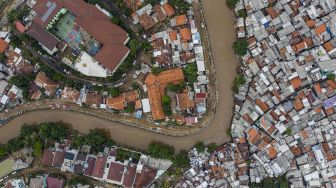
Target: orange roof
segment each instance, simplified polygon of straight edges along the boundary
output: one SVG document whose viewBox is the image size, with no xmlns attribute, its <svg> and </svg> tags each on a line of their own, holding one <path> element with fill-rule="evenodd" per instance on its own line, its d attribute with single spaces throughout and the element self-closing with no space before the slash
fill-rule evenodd
<svg viewBox="0 0 336 188">
<path fill-rule="evenodd" d="M 294 51 L 297 53 L 306 48 L 307 48 L 307 46 L 305 42 L 301 42 L 297 44 L 294 46 Z"/>
<path fill-rule="evenodd" d="M 277 152 L 274 147 L 272 147 L 272 146 L 268 148 L 268 153 L 271 159 L 275 158 L 277 156 Z"/>
<path fill-rule="evenodd" d="M 2 39 L 0 37 L 0 53 L 6 52 L 4 51 L 7 49 L 8 45 L 8 43 Z"/>
<path fill-rule="evenodd" d="M 173 41 L 177 40 L 177 33 L 179 33 L 175 30 L 172 30 L 169 32 L 170 40 Z"/>
<path fill-rule="evenodd" d="M 175 10 L 170 4 L 166 3 L 163 5 L 163 8 L 167 16 L 169 17 L 175 14 Z"/>
<path fill-rule="evenodd" d="M 258 135 L 258 131 L 254 128 L 251 128 L 247 134 L 248 134 L 248 138 L 249 142 L 253 141 L 256 137 Z"/>
<path fill-rule="evenodd" d="M 319 35 L 324 32 L 325 32 L 327 28 L 325 23 L 319 26 L 314 29 L 317 35 Z"/>
<path fill-rule="evenodd" d="M 182 28 L 184 29 L 180 29 L 180 33 L 181 33 L 182 40 L 187 41 L 191 40 L 191 32 L 190 28 Z"/>
<path fill-rule="evenodd" d="M 176 26 L 185 25 L 187 22 L 187 18 L 185 14 L 181 15 L 180 15 L 175 18 L 176 22 Z"/>
<path fill-rule="evenodd" d="M 262 112 L 266 112 L 269 108 L 269 107 L 266 102 L 261 101 L 260 99 L 256 99 L 255 103 L 264 111 Z"/>
<path fill-rule="evenodd" d="M 292 79 L 291 78 L 290 82 L 294 89 L 296 89 L 300 87 L 302 82 L 300 78 L 298 77 L 296 77 Z"/>
<path fill-rule="evenodd" d="M 312 29 L 313 28 L 314 28 L 316 23 L 315 20 L 309 19 L 311 20 L 306 21 L 307 26 Z"/>
<path fill-rule="evenodd" d="M 161 99 L 164 94 L 164 90 L 165 90 L 167 84 L 172 82 L 175 83 L 179 83 L 183 81 L 184 81 L 184 76 L 183 72 L 181 68 L 175 68 L 177 69 L 172 69 L 165 71 L 162 72 L 158 75 L 157 76 L 151 73 L 147 76 L 145 80 L 145 84 L 147 85 L 148 91 L 148 95 L 152 112 L 153 120 L 159 120 L 164 119 L 165 115 L 162 108 Z"/>
<path fill-rule="evenodd" d="M 294 107 L 296 110 L 300 110 L 304 107 L 302 102 L 298 96 L 296 98 L 295 96 Z"/>
<path fill-rule="evenodd" d="M 323 44 L 324 49 L 328 52 L 332 51 L 334 48 L 334 47 L 330 41 L 327 42 Z"/>
<path fill-rule="evenodd" d="M 125 107 L 126 99 L 124 95 L 120 95 L 119 97 L 108 97 L 106 100 L 106 105 L 110 108 L 118 110 L 123 111 Z"/>
<path fill-rule="evenodd" d="M 321 87 L 319 83 L 315 83 L 314 85 L 314 89 L 316 93 L 321 94 L 322 92 L 322 91 Z"/>
</svg>

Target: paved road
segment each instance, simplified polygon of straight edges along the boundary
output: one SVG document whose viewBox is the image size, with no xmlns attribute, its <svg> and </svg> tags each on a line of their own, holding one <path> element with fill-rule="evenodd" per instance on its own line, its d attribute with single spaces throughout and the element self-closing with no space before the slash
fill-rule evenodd
<svg viewBox="0 0 336 188">
<path fill-rule="evenodd" d="M 64 121 L 72 124 L 74 128 L 85 134 L 90 129 L 96 127 L 109 129 L 114 140 L 121 143 L 145 149 L 150 141 L 154 140 L 161 141 L 171 145 L 178 149 L 188 149 L 198 141 L 202 140 L 206 143 L 214 142 L 221 144 L 231 139 L 226 134 L 227 127 L 230 127 L 233 108 L 233 99 L 231 89 L 231 84 L 233 81 L 237 64 L 237 60 L 232 52 L 231 45 L 235 37 L 235 32 L 233 28 L 234 21 L 232 13 L 227 8 L 224 0 L 210 0 L 212 1 L 205 0 L 203 3 L 204 11 L 210 37 L 212 50 L 216 69 L 218 82 L 219 102 L 216 114 L 212 122 L 201 132 L 189 136 L 181 137 L 176 137 L 166 136 L 144 130 L 106 121 L 89 116 L 85 116 L 78 113 L 66 111 L 49 111 L 28 113 L 13 120 L 0 129 L 0 141 L 4 142 L 18 134 L 20 127 L 23 123 L 27 123 L 53 121 Z"/>
</svg>

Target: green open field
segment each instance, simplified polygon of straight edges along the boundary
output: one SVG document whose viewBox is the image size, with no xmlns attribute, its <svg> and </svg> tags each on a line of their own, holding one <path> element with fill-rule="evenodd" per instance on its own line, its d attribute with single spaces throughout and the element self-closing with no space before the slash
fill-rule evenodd
<svg viewBox="0 0 336 188">
<path fill-rule="evenodd" d="M 7 175 L 13 171 L 13 169 L 12 168 L 15 162 L 13 159 L 7 159 L 3 161 L 0 164 L 0 178 L 2 178 L 2 177 Z"/>
</svg>

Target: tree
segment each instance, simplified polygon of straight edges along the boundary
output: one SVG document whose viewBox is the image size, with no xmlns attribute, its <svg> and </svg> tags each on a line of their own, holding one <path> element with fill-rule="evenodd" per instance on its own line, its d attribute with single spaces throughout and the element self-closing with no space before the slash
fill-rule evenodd
<svg viewBox="0 0 336 188">
<path fill-rule="evenodd" d="M 216 143 L 210 143 L 207 147 L 208 149 L 207 150 L 210 154 L 214 152 L 217 148 L 218 147 Z"/>
<path fill-rule="evenodd" d="M 245 9 L 242 9 L 238 11 L 237 14 L 238 17 L 245 18 L 247 17 L 247 14 Z"/>
<path fill-rule="evenodd" d="M 125 112 L 128 113 L 134 113 L 135 109 L 135 108 L 134 104 L 128 104 L 125 109 Z"/>
<path fill-rule="evenodd" d="M 205 146 L 203 142 L 197 142 L 194 147 L 195 147 L 198 152 L 200 152 L 200 153 L 205 151 Z"/>
<path fill-rule="evenodd" d="M 43 156 L 42 155 L 42 143 L 39 141 L 38 141 L 34 144 L 34 148 L 33 152 L 34 156 L 39 157 Z"/>
<path fill-rule="evenodd" d="M 246 82 L 246 80 L 244 76 L 240 74 L 238 75 L 237 75 L 234 81 L 234 85 L 238 87 L 239 87 L 245 84 Z"/>
<path fill-rule="evenodd" d="M 118 97 L 121 93 L 121 91 L 119 87 L 114 87 L 110 89 L 109 94 L 113 97 Z"/>
<path fill-rule="evenodd" d="M 234 9 L 239 0 L 226 0 L 226 2 L 227 6 L 231 9 Z"/>
<path fill-rule="evenodd" d="M 152 69 L 152 73 L 155 75 L 159 75 L 159 73 L 163 71 L 162 69 L 157 67 L 153 67 Z"/>
<path fill-rule="evenodd" d="M 6 57 L 4 53 L 0 53 L 0 63 L 3 63 L 6 59 Z"/>
<path fill-rule="evenodd" d="M 121 20 L 117 17 L 114 16 L 111 18 L 111 22 L 117 25 L 119 25 L 121 22 Z"/>
<path fill-rule="evenodd" d="M 190 63 L 192 64 L 188 64 L 184 70 L 184 73 L 186 78 L 189 83 L 193 83 L 197 81 L 197 67 L 196 63 Z"/>
<path fill-rule="evenodd" d="M 242 56 L 246 55 L 248 47 L 248 43 L 246 39 L 247 38 L 238 38 L 233 44 L 233 49 L 236 55 Z"/>
<path fill-rule="evenodd" d="M 3 157 L 7 155 L 8 153 L 5 145 L 0 145 L 0 157 Z"/>
<path fill-rule="evenodd" d="M 17 20 L 20 19 L 21 15 L 20 11 L 18 9 L 14 9 L 7 14 L 7 18 L 9 23 L 12 23 Z"/>
<path fill-rule="evenodd" d="M 133 90 L 135 90 L 139 89 L 139 84 L 135 82 L 133 82 L 132 85 Z"/>
<path fill-rule="evenodd" d="M 172 160 L 174 156 L 174 147 L 168 145 L 161 142 L 158 142 L 154 141 L 150 143 L 147 150 L 148 154 L 155 158 L 166 159 Z"/>
<path fill-rule="evenodd" d="M 171 105 L 171 100 L 169 96 L 167 95 L 163 95 L 162 98 L 162 104 L 163 110 L 165 114 L 165 115 L 170 116 L 172 114 Z"/>
<path fill-rule="evenodd" d="M 327 75 L 327 79 L 330 80 L 335 81 L 335 74 L 334 73 L 330 73 Z"/>
<path fill-rule="evenodd" d="M 292 134 L 292 129 L 291 128 L 287 128 L 285 132 L 287 136 L 291 136 Z"/>
<path fill-rule="evenodd" d="M 182 150 L 177 154 L 175 155 L 173 161 L 174 165 L 175 165 L 180 168 L 189 168 L 190 166 L 190 162 L 189 158 L 188 153 L 186 150 Z"/>
</svg>

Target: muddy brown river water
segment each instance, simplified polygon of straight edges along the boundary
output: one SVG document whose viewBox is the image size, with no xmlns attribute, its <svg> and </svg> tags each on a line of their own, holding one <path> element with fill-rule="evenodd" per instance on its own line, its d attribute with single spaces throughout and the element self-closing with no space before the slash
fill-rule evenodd
<svg viewBox="0 0 336 188">
<path fill-rule="evenodd" d="M 226 133 L 227 128 L 231 126 L 231 119 L 233 111 L 233 98 L 231 90 L 231 85 L 235 76 L 235 70 L 238 64 L 238 60 L 232 51 L 231 47 L 236 35 L 233 27 L 234 23 L 233 14 L 226 6 L 224 0 L 203 0 L 203 9 L 209 33 L 218 84 L 219 102 L 215 116 L 209 125 L 205 129 L 198 133 L 193 135 L 182 137 L 175 137 L 158 134 L 137 128 L 114 123 L 89 116 L 85 116 L 76 112 L 62 111 L 43 111 L 27 113 L 11 121 L 0 129 L 0 142 L 4 143 L 10 139 L 18 135 L 20 128 L 23 123 L 38 123 L 50 121 L 63 121 L 72 124 L 73 128 L 82 133 L 86 133 L 91 129 L 95 127 L 109 129 L 111 133 L 112 138 L 118 142 L 140 148 L 145 149 L 150 142 L 154 140 L 161 141 L 173 146 L 178 150 L 183 149 L 188 149 L 194 145 L 197 141 L 203 141 L 206 143 L 214 142 L 221 144 L 230 140 Z"/>
</svg>

